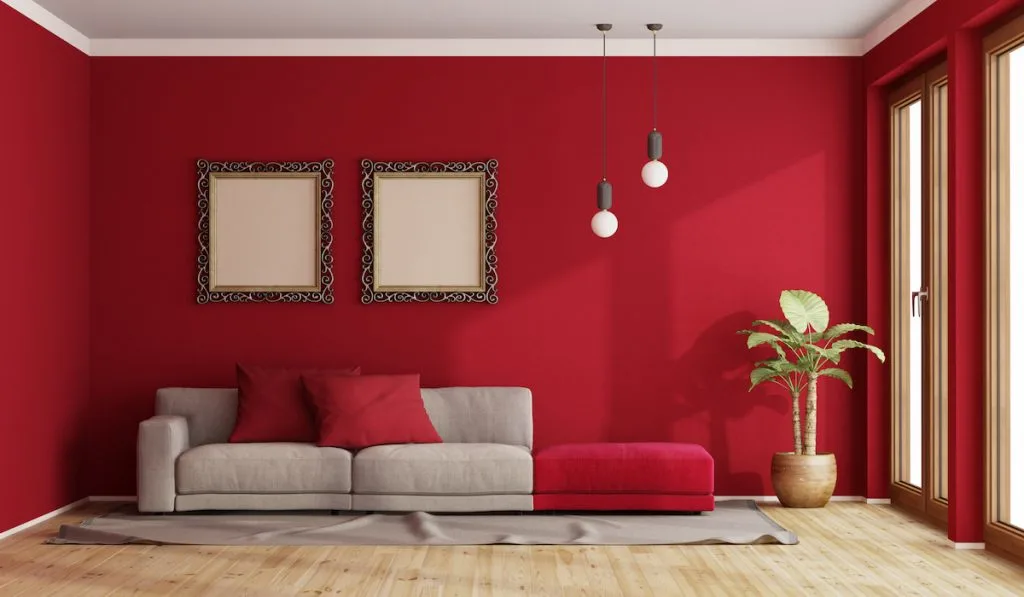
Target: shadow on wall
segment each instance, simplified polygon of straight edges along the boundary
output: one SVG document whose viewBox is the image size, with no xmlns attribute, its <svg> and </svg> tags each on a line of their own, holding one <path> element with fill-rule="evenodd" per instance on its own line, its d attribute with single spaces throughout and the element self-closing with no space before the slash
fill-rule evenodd
<svg viewBox="0 0 1024 597">
<path fill-rule="evenodd" d="M 652 406 L 652 420 L 658 421 L 658 429 L 648 429 L 652 438 L 702 443 L 715 459 L 716 487 L 729 487 L 732 492 L 759 495 L 768 493 L 769 465 L 771 454 L 780 446 L 774 437 L 778 429 L 764 429 L 764 409 L 772 411 L 771 422 L 776 422 L 778 414 L 788 413 L 788 398 L 780 392 L 749 391 L 749 373 L 754 360 L 761 357 L 746 348 L 745 339 L 736 332 L 748 328 L 756 316 L 750 311 L 740 311 L 721 318 L 698 335 L 690 348 L 678 358 L 665 364 L 667 381 L 659 396 L 646 397 Z M 638 408 L 637 398 L 620 394 L 616 396 L 614 422 L 622 421 L 624 413 Z M 613 423 L 611 436 L 621 436 L 623 429 Z M 740 462 L 750 463 L 754 470 L 740 468 Z"/>
</svg>

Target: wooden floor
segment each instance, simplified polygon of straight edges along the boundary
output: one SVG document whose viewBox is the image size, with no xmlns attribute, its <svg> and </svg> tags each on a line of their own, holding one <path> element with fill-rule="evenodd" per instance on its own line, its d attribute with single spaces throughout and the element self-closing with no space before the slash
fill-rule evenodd
<svg viewBox="0 0 1024 597">
<path fill-rule="evenodd" d="M 94 503 L 0 542 L 0 595 L 50 596 L 155 595 L 272 596 L 299 595 L 433 596 L 550 595 L 666 596 L 675 595 L 1024 595 L 1024 569 L 983 551 L 955 551 L 941 534 L 885 506 L 871 506 L 860 503 L 835 503 L 822 510 L 798 511 L 766 506 L 765 511 L 801 537 L 797 546 L 581 547 L 296 547 L 62 546 L 42 544 L 60 524 L 104 512 L 112 506 Z"/>
</svg>

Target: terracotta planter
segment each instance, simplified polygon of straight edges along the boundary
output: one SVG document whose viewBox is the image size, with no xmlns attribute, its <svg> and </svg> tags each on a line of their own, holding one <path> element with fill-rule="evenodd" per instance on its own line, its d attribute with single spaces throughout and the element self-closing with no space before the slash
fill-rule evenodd
<svg viewBox="0 0 1024 597">
<path fill-rule="evenodd" d="M 772 462 L 772 485 L 783 506 L 795 508 L 817 508 L 825 506 L 831 497 L 835 487 L 837 472 L 835 456 L 831 453 L 813 455 L 798 455 L 791 452 L 774 454 Z"/>
</svg>

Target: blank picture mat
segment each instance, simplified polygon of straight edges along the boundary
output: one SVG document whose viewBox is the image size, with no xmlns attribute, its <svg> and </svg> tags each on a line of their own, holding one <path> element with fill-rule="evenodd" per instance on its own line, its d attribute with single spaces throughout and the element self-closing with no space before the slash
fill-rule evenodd
<svg viewBox="0 0 1024 597">
<path fill-rule="evenodd" d="M 374 258 L 375 268 L 374 285 L 378 288 L 409 289 L 482 289 L 484 285 L 482 266 L 483 235 L 482 224 L 482 176 L 402 177 L 380 176 L 375 183 Z"/>
<path fill-rule="evenodd" d="M 214 176 L 211 181 L 211 290 L 227 288 L 261 288 L 317 289 L 319 285 L 319 250 L 318 175 L 280 177 L 236 177 Z"/>
</svg>

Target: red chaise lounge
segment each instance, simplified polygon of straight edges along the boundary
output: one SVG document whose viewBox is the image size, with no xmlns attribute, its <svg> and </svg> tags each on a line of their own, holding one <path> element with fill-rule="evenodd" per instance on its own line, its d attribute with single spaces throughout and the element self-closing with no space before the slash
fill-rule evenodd
<svg viewBox="0 0 1024 597">
<path fill-rule="evenodd" d="M 704 448 L 696 444 L 676 443 L 588 443 L 556 445 L 538 451 L 534 456 L 534 510 L 650 510 L 702 512 L 714 510 L 714 460 Z"/>
</svg>

